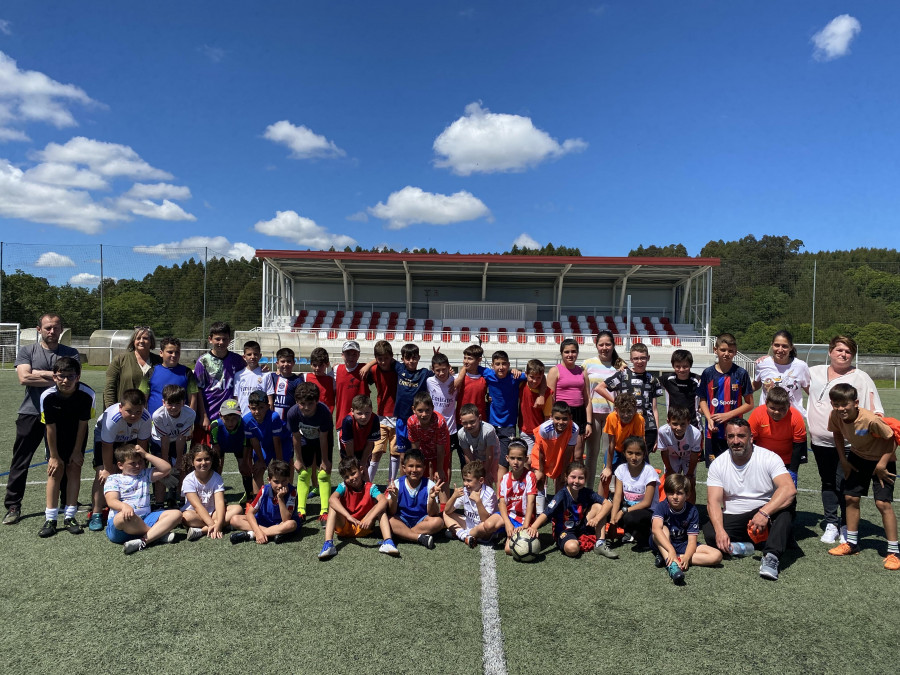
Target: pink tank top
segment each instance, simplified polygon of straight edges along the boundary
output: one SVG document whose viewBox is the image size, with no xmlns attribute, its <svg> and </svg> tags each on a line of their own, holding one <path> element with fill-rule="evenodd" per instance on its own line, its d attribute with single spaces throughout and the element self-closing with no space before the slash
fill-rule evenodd
<svg viewBox="0 0 900 675">
<path fill-rule="evenodd" d="M 584 405 L 584 385 L 583 368 L 577 365 L 574 370 L 569 370 L 564 364 L 559 364 L 557 367 L 559 374 L 555 392 L 556 400 L 565 402 L 574 407 Z"/>
</svg>

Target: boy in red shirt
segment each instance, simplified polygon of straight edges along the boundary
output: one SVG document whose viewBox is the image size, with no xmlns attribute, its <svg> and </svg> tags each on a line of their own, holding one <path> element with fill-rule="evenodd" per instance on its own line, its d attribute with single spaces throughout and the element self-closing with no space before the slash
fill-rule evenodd
<svg viewBox="0 0 900 675">
<path fill-rule="evenodd" d="M 754 444 L 776 453 L 782 459 L 796 487 L 800 461 L 806 450 L 806 427 L 802 414 L 791 405 L 789 393 L 783 387 L 773 386 L 766 395 L 766 402 L 753 410 L 748 420 Z"/>
<path fill-rule="evenodd" d="M 377 367 L 370 369 L 366 375 L 366 384 L 375 384 L 377 399 L 377 413 L 380 418 L 380 439 L 375 444 L 369 466 L 369 475 L 375 477 L 382 455 L 389 450 L 391 456 L 388 485 L 394 482 L 399 468 L 400 458 L 396 445 L 396 418 L 394 412 L 398 383 L 398 375 L 393 366 L 393 351 L 389 342 L 382 340 L 374 344 L 374 356 Z"/>
<path fill-rule="evenodd" d="M 368 395 L 369 391 L 368 386 L 360 374 L 362 368 L 359 362 L 360 352 L 360 347 L 357 341 L 345 341 L 342 346 L 343 363 L 336 366 L 334 370 L 335 405 L 336 419 L 340 421 L 351 413 L 351 404 L 356 395 Z"/>
<path fill-rule="evenodd" d="M 320 392 L 320 402 L 324 403 L 332 414 L 334 414 L 335 406 L 335 378 L 327 372 L 330 364 L 328 352 L 324 348 L 318 347 L 312 350 L 309 360 L 313 371 L 305 376 L 305 381 L 315 383 Z"/>
<path fill-rule="evenodd" d="M 537 359 L 530 359 L 526 366 L 526 382 L 521 385 L 519 399 L 520 403 L 519 426 L 521 439 L 525 441 L 529 452 L 533 448 L 535 441 L 535 430 L 550 417 L 553 405 L 553 391 L 546 384 L 544 363 Z"/>
<path fill-rule="evenodd" d="M 488 419 L 487 404 L 487 382 L 478 370 L 483 356 L 483 347 L 474 344 L 467 347 L 463 352 L 463 370 L 464 376 L 457 381 L 456 391 L 457 399 L 457 426 L 459 426 L 459 413 L 463 405 L 470 403 L 477 405 L 481 419 Z"/>
</svg>

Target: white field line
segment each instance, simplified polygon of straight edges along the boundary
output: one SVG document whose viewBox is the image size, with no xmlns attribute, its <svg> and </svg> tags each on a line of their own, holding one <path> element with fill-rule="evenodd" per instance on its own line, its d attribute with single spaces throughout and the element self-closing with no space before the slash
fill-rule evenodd
<svg viewBox="0 0 900 675">
<path fill-rule="evenodd" d="M 507 671 L 500 620 L 497 582 L 494 549 L 489 546 L 481 546 L 481 609 L 483 628 L 483 666 L 485 675 L 506 675 Z"/>
</svg>

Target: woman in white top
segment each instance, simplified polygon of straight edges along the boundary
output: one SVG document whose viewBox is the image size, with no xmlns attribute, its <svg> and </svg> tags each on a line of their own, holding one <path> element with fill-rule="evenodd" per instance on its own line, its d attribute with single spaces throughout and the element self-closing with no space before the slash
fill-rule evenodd
<svg viewBox="0 0 900 675">
<path fill-rule="evenodd" d="M 586 484 L 593 487 L 596 472 L 598 457 L 605 457 L 606 450 L 605 446 L 608 441 L 608 435 L 603 433 L 604 425 L 609 414 L 613 409 L 612 404 L 594 391 L 597 385 L 613 375 L 626 365 L 616 352 L 613 333 L 607 330 L 601 330 L 594 340 L 599 356 L 585 359 L 582 364 L 585 379 L 590 392 L 593 415 L 593 428 L 591 436 L 586 440 Z"/>
<path fill-rule="evenodd" d="M 791 333 L 786 330 L 779 330 L 773 337 L 769 355 L 757 360 L 756 369 L 753 385 L 754 390 L 762 389 L 759 404 L 764 404 L 768 390 L 773 386 L 779 386 L 787 390 L 790 396 L 791 405 L 806 417 L 806 411 L 803 405 L 803 392 L 809 393 L 810 371 L 807 363 L 797 358 Z"/>
<path fill-rule="evenodd" d="M 826 526 L 821 541 L 834 544 L 840 535 L 843 541 L 845 529 L 840 527 L 838 507 L 843 511 L 843 473 L 835 447 L 833 434 L 828 429 L 828 422 L 832 409 L 829 392 L 834 385 L 841 383 L 851 384 L 857 391 L 860 406 L 882 416 L 884 412 L 876 386 L 869 375 L 853 366 L 853 360 L 857 353 L 857 345 L 851 337 L 837 335 L 829 343 L 829 365 L 819 365 L 810 369 L 811 378 L 808 402 L 808 425 L 811 438 L 811 448 L 815 456 L 822 484 L 822 499 Z"/>
</svg>

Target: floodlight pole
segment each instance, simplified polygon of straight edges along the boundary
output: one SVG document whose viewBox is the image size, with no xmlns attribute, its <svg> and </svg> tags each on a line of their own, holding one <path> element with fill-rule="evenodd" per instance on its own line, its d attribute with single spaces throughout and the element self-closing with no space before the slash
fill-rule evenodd
<svg viewBox="0 0 900 675">
<path fill-rule="evenodd" d="M 99 283 L 100 291 L 100 329 L 104 330 L 104 295 L 103 280 L 104 276 L 103 261 L 103 245 L 100 243 L 100 285 Z"/>
<path fill-rule="evenodd" d="M 817 269 L 817 260 L 814 258 L 813 282 L 812 289 L 812 300 L 811 323 L 811 334 L 810 343 L 815 345 L 815 311 L 816 291 Z"/>
<path fill-rule="evenodd" d="M 206 326 L 205 328 L 207 313 L 207 279 L 208 257 L 208 247 L 204 247 L 204 265 L 203 288 L 203 308 L 202 325 L 201 340 L 206 334 Z"/>
</svg>

